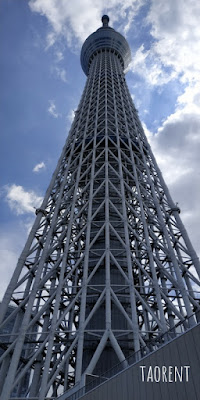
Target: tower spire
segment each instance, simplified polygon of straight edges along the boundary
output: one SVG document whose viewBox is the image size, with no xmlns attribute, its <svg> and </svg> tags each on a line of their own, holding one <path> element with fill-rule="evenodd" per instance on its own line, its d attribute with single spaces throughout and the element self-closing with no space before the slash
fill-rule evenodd
<svg viewBox="0 0 200 400">
<path fill-rule="evenodd" d="M 103 15 L 102 18 L 103 27 L 108 27 L 109 19 L 110 18 L 106 15 Z"/>
<path fill-rule="evenodd" d="M 166 340 L 198 322 L 200 307 L 196 289 L 200 287 L 200 268 L 199 263 L 179 216 L 179 210 L 172 200 L 146 138 L 126 83 L 124 72 L 131 59 L 130 49 L 126 39 L 112 28 L 107 29 L 109 20 L 107 16 L 102 17 L 103 26 L 89 36 L 83 45 L 81 53 L 81 64 L 87 80 L 77 112 L 58 164 L 41 206 L 37 211 L 36 219 L 3 300 L 1 307 L 1 345 L 4 352 L 1 356 L 0 387 L 2 399 L 9 400 L 13 397 L 35 398 L 39 400 L 56 399 L 62 392 L 67 399 L 71 392 L 84 386 L 91 375 L 100 375 L 119 362 L 122 368 L 129 366 L 129 356 L 134 354 L 136 359 L 158 348 Z"/>
</svg>

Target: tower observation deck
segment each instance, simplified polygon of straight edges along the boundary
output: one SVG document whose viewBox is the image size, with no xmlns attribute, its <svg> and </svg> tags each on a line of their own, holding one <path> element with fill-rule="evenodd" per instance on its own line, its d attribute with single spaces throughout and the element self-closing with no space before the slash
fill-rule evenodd
<svg viewBox="0 0 200 400">
<path fill-rule="evenodd" d="M 0 388 L 2 400 L 25 397 L 36 400 L 55 399 L 62 393 L 66 393 L 66 398 L 75 390 L 84 386 L 88 377 L 100 375 L 119 362 L 122 369 L 129 365 L 129 356 L 139 357 L 157 348 L 172 336 L 195 325 L 199 319 L 200 305 L 199 301 L 200 273 L 199 261 L 180 218 L 180 210 L 173 202 L 145 135 L 126 83 L 125 72 L 131 59 L 130 49 L 124 37 L 109 26 L 109 16 L 102 16 L 103 26 L 89 36 L 83 45 L 81 53 L 81 64 L 87 80 L 71 129 L 42 204 L 36 211 L 35 221 L 1 305 L 1 345 L 4 352 L 0 357 Z M 9 306 L 14 306 L 8 314 Z M 13 326 L 12 332 L 7 327 Z"/>
<path fill-rule="evenodd" d="M 86 75 L 88 76 L 91 63 L 92 63 L 93 58 L 103 50 L 108 50 L 115 54 L 120 60 L 124 71 L 127 68 L 131 60 L 131 54 L 129 46 L 125 38 L 121 34 L 117 32 L 112 28 L 108 26 L 109 21 L 109 17 L 105 14 L 102 19 L 103 26 L 95 32 L 89 36 L 83 45 L 81 53 L 81 62 L 82 68 Z"/>
</svg>

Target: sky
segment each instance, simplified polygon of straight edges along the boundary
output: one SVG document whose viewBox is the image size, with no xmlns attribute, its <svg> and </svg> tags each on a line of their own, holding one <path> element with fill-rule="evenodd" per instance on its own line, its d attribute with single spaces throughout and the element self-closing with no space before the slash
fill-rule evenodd
<svg viewBox="0 0 200 400">
<path fill-rule="evenodd" d="M 80 53 L 83 42 L 89 35 L 101 26 L 101 18 L 104 13 L 110 16 L 110 25 L 126 37 L 132 51 L 132 60 L 125 78 L 147 136 L 175 203 L 177 202 L 181 210 L 181 216 L 196 251 L 200 255 L 200 76 L 200 3 L 195 0 L 55 0 L 0 0 L 0 7 L 0 124 L 1 128 L 0 143 L 0 166 L 1 170 L 0 187 L 0 299 L 11 277 L 35 217 L 35 209 L 39 206 L 47 188 L 56 165 L 79 103 L 86 79 L 80 65 Z"/>
</svg>

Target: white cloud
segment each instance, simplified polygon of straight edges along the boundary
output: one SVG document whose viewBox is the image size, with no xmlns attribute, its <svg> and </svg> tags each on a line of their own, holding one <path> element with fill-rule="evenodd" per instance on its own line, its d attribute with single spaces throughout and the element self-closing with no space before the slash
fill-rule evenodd
<svg viewBox="0 0 200 400">
<path fill-rule="evenodd" d="M 56 73 L 58 78 L 61 79 L 65 84 L 67 81 L 67 77 L 66 70 L 64 68 L 54 67 L 54 69 Z"/>
<path fill-rule="evenodd" d="M 151 26 L 151 34 L 154 40 L 152 45 L 147 51 L 143 45 L 136 51 L 131 67 L 133 71 L 138 73 L 149 85 L 163 85 L 174 79 L 182 93 L 177 99 L 173 112 L 167 117 L 154 135 L 144 126 L 145 131 L 150 142 L 154 153 L 175 202 L 178 202 L 181 209 L 181 215 L 195 248 L 199 251 L 200 233 L 199 229 L 200 213 L 200 138 L 200 70 L 199 55 L 197 50 L 200 46 L 200 32 L 199 27 L 200 5 L 194 0 L 166 0 L 152 0 L 150 9 L 148 14 L 147 21 Z"/>
<path fill-rule="evenodd" d="M 151 47 L 145 51 L 143 44 L 134 53 L 134 57 L 130 68 L 141 75 L 152 85 L 162 85 L 177 77 L 181 78 L 183 82 L 191 81 L 199 75 L 199 55 L 197 49 L 200 48 L 200 33 L 199 26 L 200 4 L 195 0 L 159 0 L 151 0 L 150 7 L 146 20 L 152 36 L 153 40 Z M 46 17 L 52 30 L 47 34 L 47 47 L 52 46 L 60 36 L 65 37 L 69 46 L 76 45 L 82 43 L 91 32 L 95 31 L 100 25 L 100 20 L 102 13 L 106 11 L 111 17 L 110 25 L 117 21 L 120 22 L 120 31 L 126 34 L 129 30 L 135 17 L 142 6 L 146 4 L 145 0 L 110 0 L 107 5 L 104 0 L 75 0 L 69 3 L 64 0 L 30 0 L 29 5 L 32 11 L 40 14 Z M 66 78 L 64 70 L 58 72 L 61 78 L 64 82 Z"/>
<path fill-rule="evenodd" d="M 199 21 L 200 13 L 200 4 L 195 0 L 158 0 L 152 0 L 150 9 L 146 21 L 151 27 L 150 32 L 153 39 L 151 47 L 146 51 L 143 44 L 134 52 L 133 59 L 129 67 L 132 71 L 137 73 L 145 79 L 149 85 L 163 85 L 174 79 L 178 79 L 183 83 L 189 84 L 196 80 L 200 81 L 200 68 L 199 57 L 200 39 Z"/>
<path fill-rule="evenodd" d="M 47 35 L 46 40 L 47 44 L 45 49 L 48 50 L 49 48 L 49 47 L 53 46 L 56 41 L 56 34 L 53 32 L 49 32 Z"/>
<path fill-rule="evenodd" d="M 34 216 L 31 215 L 16 219 L 15 221 L 7 221 L 5 225 L 1 224 L 0 235 L 0 257 L 1 261 L 0 266 L 0 272 L 1 276 L 0 285 L 0 302 L 4 294 L 5 290 L 8 285 L 17 263 L 18 258 L 25 244 L 28 235 L 33 224 L 33 220 Z"/>
<path fill-rule="evenodd" d="M 74 119 L 75 115 L 75 111 L 74 110 L 70 110 L 70 111 L 67 116 L 67 119 L 70 120 L 68 121 L 72 123 Z"/>
<path fill-rule="evenodd" d="M 63 52 L 59 50 L 57 50 L 55 54 L 56 54 L 56 61 L 59 62 L 63 60 L 64 58 Z"/>
<path fill-rule="evenodd" d="M 65 83 L 67 83 L 67 74 L 65 69 L 56 65 L 57 66 L 53 65 L 55 66 L 51 66 L 51 70 L 52 74 L 53 74 L 59 79 Z M 53 111 L 55 108 L 55 106 L 53 102 L 52 101 L 53 105 Z M 54 61 L 59 62 L 57 59 L 57 54 L 56 56 L 56 60 Z M 58 115 L 59 117 L 59 114 Z"/>
<path fill-rule="evenodd" d="M 58 118 L 60 115 L 56 110 L 56 106 L 53 100 L 50 100 L 49 102 L 50 104 L 48 108 L 49 115 L 50 113 L 54 118 Z"/>
<path fill-rule="evenodd" d="M 24 237 L 20 234 L 19 236 L 19 231 L 13 231 L 13 228 L 12 231 L 6 232 L 5 234 L 5 231 L 0 233 L 0 247 L 1 267 L 0 265 L 1 270 L 0 291 L 0 301 L 9 282 L 12 274 L 16 265 L 20 250 L 22 249 L 23 241 Z"/>
<path fill-rule="evenodd" d="M 105 11 L 111 16 L 111 26 L 114 21 L 121 19 L 125 19 L 125 23 L 123 27 L 124 32 L 128 31 L 130 27 L 132 19 L 139 9 L 145 2 L 144 0 L 124 0 L 123 2 L 120 0 L 111 0 L 105 5 L 105 0 L 73 0 L 73 2 L 68 2 L 65 0 L 29 0 L 29 6 L 33 12 L 37 12 L 46 17 L 49 22 L 52 29 L 47 38 L 47 45 L 50 46 L 55 43 L 56 37 L 63 36 L 67 39 L 68 45 L 72 46 L 75 38 L 80 44 L 85 40 L 87 36 L 100 27 L 100 18 Z"/>
<path fill-rule="evenodd" d="M 166 119 L 155 135 L 145 129 L 146 133 L 151 145 L 159 166 L 170 189 L 170 191 L 175 202 L 178 202 L 182 211 L 181 215 L 186 225 L 195 248 L 200 251 L 199 247 L 200 235 L 199 225 L 200 217 L 200 210 L 199 206 L 200 202 L 200 120 L 200 89 L 197 85 L 187 87 L 182 95 L 178 97 L 176 110 Z"/>
<path fill-rule="evenodd" d="M 65 0 L 31 0 L 29 3 L 31 10 L 45 16 L 48 20 L 52 28 L 52 32 L 48 33 L 48 44 L 51 45 L 55 42 L 55 36 L 57 37 L 60 35 L 64 36 L 67 40 L 69 46 L 71 44 L 74 36 L 79 40 L 85 39 L 87 35 L 97 28 L 96 24 L 97 18 L 97 14 L 100 7 L 98 1 L 93 0 L 75 0 L 72 2 L 67 2 L 67 5 Z"/>
<path fill-rule="evenodd" d="M 4 187 L 5 193 L 6 191 L 6 196 L 5 198 L 8 204 L 12 211 L 13 211 L 18 215 L 26 213 L 33 213 L 35 212 L 35 208 L 39 207 L 43 199 L 43 198 L 39 196 L 33 191 L 25 191 L 23 187 L 18 185 L 12 184 L 13 185 L 8 185 Z"/>
<path fill-rule="evenodd" d="M 151 50 L 145 51 L 143 43 L 136 51 L 130 64 L 128 69 L 133 72 L 138 74 L 144 78 L 148 84 L 153 85 L 162 85 L 168 83 L 171 79 L 175 78 L 176 74 L 174 71 L 166 72 L 163 64 L 160 58 Z"/>
<path fill-rule="evenodd" d="M 200 66 L 199 61 L 199 55 L 197 50 L 200 46 L 200 32 L 199 27 L 200 5 L 196 0 L 169 0 L 167 2 L 164 0 L 152 0 L 151 8 L 148 16 L 148 20 L 152 25 L 151 33 L 156 41 L 153 46 L 153 52 L 160 57 L 161 62 L 166 66 L 172 67 L 175 72 L 182 75 L 182 81 L 193 81 L 194 77 L 199 79 Z"/>
<path fill-rule="evenodd" d="M 34 168 L 33 167 L 33 172 L 37 172 L 36 173 L 40 171 L 40 170 L 45 168 L 46 166 L 44 162 L 43 162 L 36 164 Z"/>
</svg>

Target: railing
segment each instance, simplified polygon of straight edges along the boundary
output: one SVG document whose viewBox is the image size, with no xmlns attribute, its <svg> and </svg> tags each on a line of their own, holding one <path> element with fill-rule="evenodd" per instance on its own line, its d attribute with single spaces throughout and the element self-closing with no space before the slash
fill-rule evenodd
<svg viewBox="0 0 200 400">
<path fill-rule="evenodd" d="M 189 322 L 196 318 L 194 313 L 191 317 L 187 318 L 180 322 L 172 329 L 167 331 L 163 334 L 156 337 L 150 340 L 149 344 L 143 347 L 138 351 L 129 356 L 126 360 L 129 363 L 127 368 L 133 365 L 139 361 L 143 358 L 169 342 L 184 333 L 195 325 Z M 81 388 L 67 396 L 67 392 L 63 393 L 62 395 L 57 398 L 57 400 L 77 400 L 96 387 L 103 383 L 107 380 L 116 375 L 124 369 L 124 360 L 107 371 L 97 376 L 91 375 L 86 376 L 94 379 Z"/>
</svg>

